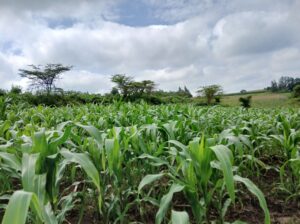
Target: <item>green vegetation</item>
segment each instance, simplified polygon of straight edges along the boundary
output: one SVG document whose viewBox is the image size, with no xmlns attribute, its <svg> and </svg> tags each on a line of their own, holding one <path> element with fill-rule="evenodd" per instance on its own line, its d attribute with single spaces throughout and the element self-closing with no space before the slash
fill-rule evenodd
<svg viewBox="0 0 300 224">
<path fill-rule="evenodd" d="M 208 105 L 210 105 L 212 104 L 212 100 L 217 96 L 218 97 L 222 94 L 222 87 L 218 85 L 208 85 L 210 86 L 205 86 L 200 88 L 197 92 L 200 96 L 204 96 L 206 99 Z M 218 98 L 217 97 L 218 101 L 220 101 L 220 98 Z"/>
<path fill-rule="evenodd" d="M 57 64 L 49 64 L 44 67 L 32 66 L 32 70 L 20 70 L 20 75 L 29 79 L 36 92 L 23 92 L 19 86 L 12 86 L 10 91 L 0 90 L 0 187 L 0 217 L 2 224 L 21 223 L 106 223 L 200 223 L 242 223 L 241 221 L 268 224 L 283 217 L 300 219 L 299 209 L 300 189 L 300 139 L 299 80 L 283 76 L 276 85 L 272 81 L 273 89 L 248 92 L 244 90 L 236 94 L 222 95 L 222 87 L 218 85 L 203 86 L 198 92 L 200 97 L 194 97 L 186 87 L 168 92 L 156 89 L 157 84 L 150 80 L 135 81 L 132 77 L 121 74 L 113 75 L 110 80 L 115 84 L 111 92 L 104 95 L 66 91 L 55 87 L 55 83 L 61 73 L 68 71 L 72 68 Z"/>
<path fill-rule="evenodd" d="M 239 100 L 241 102 L 241 106 L 245 108 L 250 108 L 251 106 L 251 100 L 252 96 L 250 95 L 251 96 L 244 97 L 240 97 Z"/>
<path fill-rule="evenodd" d="M 224 95 L 222 98 L 221 105 L 228 106 L 240 106 L 239 98 L 242 97 L 246 98 L 244 97 L 252 96 L 251 101 L 251 107 L 262 108 L 279 108 L 283 107 L 292 108 L 297 108 L 300 106 L 300 102 L 299 99 L 293 97 L 291 93 L 274 93 L 266 91 L 263 92 L 259 93 L 256 93 L 239 94 L 231 95 Z"/>
<path fill-rule="evenodd" d="M 293 94 L 295 98 L 299 98 L 300 96 L 300 84 L 298 85 L 296 85 L 293 89 Z"/>
<path fill-rule="evenodd" d="M 266 88 L 266 89 L 271 91 L 274 92 L 292 92 L 294 87 L 299 84 L 300 84 L 300 78 L 295 78 L 287 76 L 282 76 L 278 81 L 278 82 L 274 80 L 271 82 L 271 86 Z"/>
<path fill-rule="evenodd" d="M 288 217 L 298 214 L 294 211 L 299 211 L 300 187 L 300 112 L 296 109 L 263 109 L 251 108 L 247 110 L 237 107 L 228 108 L 219 106 L 209 107 L 201 107 L 185 104 L 176 104 L 155 106 L 144 103 L 137 104 L 125 103 L 119 101 L 109 105 L 91 104 L 53 108 L 44 106 L 30 107 L 23 104 L 14 104 L 8 100 L 1 100 L 0 105 L 1 110 L 0 127 L 0 181 L 0 217 L 2 224 L 21 223 L 153 223 L 231 223 L 238 220 L 254 223 L 269 223 L 277 221 L 281 216 Z"/>
<path fill-rule="evenodd" d="M 39 90 L 44 91 L 49 95 L 52 91 L 56 90 L 55 82 L 59 79 L 61 74 L 68 71 L 73 67 L 69 66 L 64 66 L 61 64 L 48 64 L 43 67 L 43 66 L 28 65 L 32 68 L 30 69 L 20 69 L 19 71 L 20 76 L 29 79 L 31 82 L 31 87 Z"/>
<path fill-rule="evenodd" d="M 73 66 L 66 66 L 59 64 L 48 64 L 45 66 L 37 66 L 31 65 L 31 69 L 27 70 L 23 69 L 19 69 L 21 77 L 27 77 L 31 82 L 31 86 L 36 90 L 33 92 L 23 92 L 19 86 L 12 86 L 10 91 L 0 90 L 0 97 L 5 96 L 11 99 L 15 104 L 19 103 L 36 106 L 40 105 L 49 106 L 79 105 L 92 103 L 109 105 L 118 102 L 132 102 L 136 103 L 143 102 L 154 105 L 180 103 L 191 103 L 200 106 L 214 105 L 235 106 L 240 106 L 240 98 L 246 98 L 250 95 L 253 95 L 251 106 L 256 107 L 299 107 L 300 103 L 299 94 L 299 78 L 285 77 L 281 77 L 278 82 L 272 81 L 272 85 L 276 84 L 276 88 L 267 87 L 265 90 L 258 90 L 250 91 L 242 90 L 237 93 L 224 94 L 221 85 L 212 85 L 204 86 L 197 90 L 198 97 L 194 97 L 186 86 L 183 88 L 179 87 L 177 91 L 166 91 L 156 88 L 160 85 L 150 80 L 135 81 L 133 77 L 122 74 L 112 75 L 111 80 L 115 85 L 109 93 L 103 94 L 86 93 L 73 91 L 65 91 L 55 86 L 55 82 L 60 78 L 61 74 L 70 70 Z"/>
</svg>

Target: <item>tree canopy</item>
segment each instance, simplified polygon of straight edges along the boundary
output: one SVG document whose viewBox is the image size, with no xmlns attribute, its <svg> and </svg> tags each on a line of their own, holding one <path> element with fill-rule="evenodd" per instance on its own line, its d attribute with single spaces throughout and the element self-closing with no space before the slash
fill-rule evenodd
<svg viewBox="0 0 300 224">
<path fill-rule="evenodd" d="M 156 85 L 153 81 L 149 80 L 144 80 L 140 82 L 136 81 L 134 81 L 132 77 L 124 75 L 125 74 L 116 74 L 111 77 L 111 81 L 117 84 L 116 88 L 118 89 L 124 98 L 126 98 L 129 96 L 134 96 L 141 95 L 145 93 L 150 93 L 154 90 Z"/>
<path fill-rule="evenodd" d="M 215 96 L 220 95 L 221 95 L 223 91 L 221 86 L 219 85 L 208 85 L 210 86 L 205 86 L 200 88 L 197 92 L 199 95 L 206 97 L 208 105 L 209 103 L 210 105 L 212 101 Z"/>
<path fill-rule="evenodd" d="M 271 86 L 270 86 L 265 89 L 270 90 L 273 92 L 279 92 L 277 91 L 285 92 L 292 92 L 295 86 L 300 84 L 300 78 L 295 78 L 287 76 L 283 76 L 279 78 L 278 82 L 275 80 L 271 81 Z"/>
<path fill-rule="evenodd" d="M 28 78 L 31 82 L 31 84 L 30 84 L 32 88 L 41 89 L 45 90 L 49 95 L 54 88 L 55 90 L 55 82 L 59 79 L 61 74 L 67 71 L 71 70 L 72 66 L 64 66 L 61 64 L 48 64 L 44 66 L 38 65 L 39 66 L 34 65 L 30 65 L 28 66 L 32 68 L 30 69 L 19 69 L 19 75 L 22 77 Z"/>
</svg>

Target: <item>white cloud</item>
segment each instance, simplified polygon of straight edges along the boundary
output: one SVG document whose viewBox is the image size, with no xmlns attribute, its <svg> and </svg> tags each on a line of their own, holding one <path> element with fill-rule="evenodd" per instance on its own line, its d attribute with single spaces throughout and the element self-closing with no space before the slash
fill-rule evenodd
<svg viewBox="0 0 300 224">
<path fill-rule="evenodd" d="M 87 71 L 81 70 L 79 71 L 73 71 L 66 73 L 62 76 L 62 79 L 58 81 L 57 86 L 57 87 L 61 87 L 61 86 L 66 90 L 72 90 L 76 89 L 76 87 L 80 86 L 80 90 L 86 92 L 102 93 L 109 92 L 111 89 L 113 85 L 110 81 L 110 77 L 108 76 L 103 75 L 103 76 L 96 73 L 94 73 Z"/>
<path fill-rule="evenodd" d="M 27 84 L 18 77 L 18 69 L 30 64 L 62 63 L 68 65 L 74 65 L 74 71 L 65 74 L 58 85 L 66 89 L 70 89 L 95 92 L 104 92 L 109 91 L 113 84 L 109 80 L 110 75 L 118 73 L 125 73 L 133 76 L 137 79 L 151 79 L 157 82 L 162 89 L 174 90 L 185 85 L 192 90 L 196 90 L 200 86 L 214 83 L 223 85 L 225 91 L 238 91 L 242 89 L 264 88 L 273 79 L 277 78 L 281 75 L 298 75 L 300 68 L 300 35 L 298 27 L 300 5 L 299 1 L 259 0 L 244 1 L 234 0 L 229 2 L 225 0 L 181 1 L 168 0 L 160 1 L 153 0 L 145 2 L 145 6 L 154 7 L 153 16 L 158 17 L 168 22 L 167 24 L 155 25 L 140 27 L 133 27 L 122 25 L 122 20 L 113 6 L 124 0 L 104 1 L 70 1 L 39 1 L 35 0 L 19 1 L 0 0 L 0 80 L 0 88 L 10 88 L 12 83 L 19 83 L 23 86 Z M 113 20 L 107 22 L 104 17 Z M 120 23 L 114 22 L 116 17 Z"/>
<path fill-rule="evenodd" d="M 216 25 L 213 32 L 214 36 L 213 45 L 215 55 L 230 56 L 248 54 L 257 54 L 264 53 L 287 47 L 295 43 L 295 35 L 282 35 L 285 34 L 292 34 L 295 27 L 289 27 L 288 15 L 283 13 L 276 13 L 256 12 L 250 11 L 252 12 L 245 12 L 232 14 L 220 20 Z"/>
</svg>

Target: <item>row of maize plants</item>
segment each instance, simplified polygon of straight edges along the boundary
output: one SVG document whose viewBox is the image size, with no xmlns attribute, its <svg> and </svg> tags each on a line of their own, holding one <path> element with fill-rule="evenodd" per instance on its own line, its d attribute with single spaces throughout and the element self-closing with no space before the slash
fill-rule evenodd
<svg viewBox="0 0 300 224">
<path fill-rule="evenodd" d="M 280 181 L 274 184 L 274 191 L 284 194 L 287 201 L 300 199 L 300 111 L 283 109 L 250 109 L 215 107 L 199 107 L 191 105 L 170 105 L 154 106 L 142 104 L 85 105 L 54 108 L 40 106 L 32 108 L 22 105 L 15 105 L 3 99 L 0 103 L 1 112 L 0 123 L 0 215 L 3 224 L 20 223 L 131 223 L 243 223 L 242 220 L 228 220 L 228 213 L 243 204 L 243 199 L 247 196 L 255 199 L 264 218 L 260 223 L 272 223 L 266 198 L 259 185 L 254 183 L 253 178 L 263 181 L 262 173 L 266 170 L 273 169 L 280 177 Z M 274 156 L 280 158 L 281 164 L 271 164 L 266 158 Z"/>
</svg>

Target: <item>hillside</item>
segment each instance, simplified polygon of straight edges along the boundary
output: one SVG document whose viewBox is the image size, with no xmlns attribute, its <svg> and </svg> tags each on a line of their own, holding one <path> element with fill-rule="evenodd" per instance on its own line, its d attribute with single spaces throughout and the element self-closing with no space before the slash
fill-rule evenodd
<svg viewBox="0 0 300 224">
<path fill-rule="evenodd" d="M 265 92 L 257 91 L 252 91 L 254 92 L 243 94 L 232 94 L 224 95 L 222 98 L 221 105 L 228 106 L 238 106 L 240 105 L 239 98 L 241 97 L 245 97 L 251 95 L 252 97 L 252 107 L 272 108 L 279 107 L 300 107 L 300 101 L 291 97 L 291 93 L 274 93 L 266 91 Z"/>
</svg>

